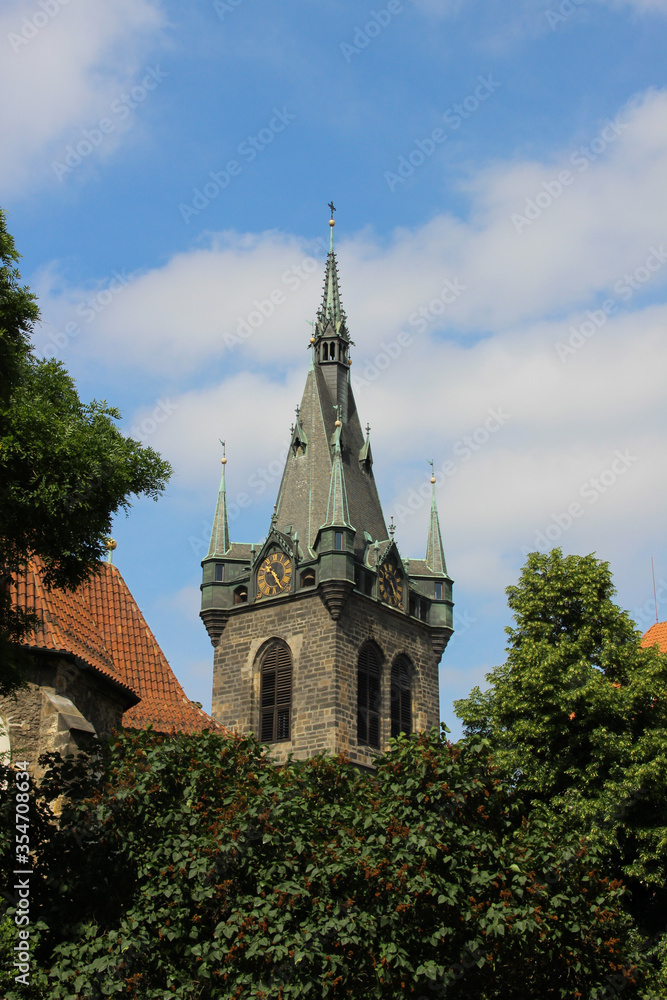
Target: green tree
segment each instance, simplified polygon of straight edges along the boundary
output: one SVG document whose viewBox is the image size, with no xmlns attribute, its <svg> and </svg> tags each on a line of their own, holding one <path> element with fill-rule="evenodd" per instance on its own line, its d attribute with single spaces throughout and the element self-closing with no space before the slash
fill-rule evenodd
<svg viewBox="0 0 667 1000">
<path fill-rule="evenodd" d="M 81 403 L 71 378 L 59 361 L 38 359 L 31 350 L 30 337 L 39 313 L 34 295 L 21 284 L 16 264 L 19 257 L 0 209 L 0 693 L 6 693 L 20 682 L 18 642 L 35 624 L 34 616 L 11 606 L 7 584 L 28 557 L 38 554 L 45 561 L 47 585 L 73 590 L 96 569 L 115 513 L 128 508 L 131 495 L 159 496 L 172 470 L 154 450 L 123 436 L 116 425 L 120 412 L 102 402 Z"/>
<path fill-rule="evenodd" d="M 43 928 L 34 952 L 32 992 L 0 980 L 7 998 L 186 1000 L 341 998 L 522 1000 L 534 997 L 603 999 L 613 987 L 635 997 L 646 977 L 628 917 L 622 911 L 622 887 L 600 875 L 594 858 L 574 835 L 562 835 L 536 811 L 530 816 L 490 762 L 486 746 L 474 740 L 452 746 L 435 730 L 394 741 L 374 773 L 361 773 L 344 759 L 321 757 L 276 768 L 253 738 L 211 735 L 164 737 L 148 731 L 124 736 L 103 749 L 86 772 L 84 758 L 54 764 L 31 806 L 39 831 L 32 863 L 33 909 Z M 65 794 L 68 804 L 57 825 L 48 819 L 48 803 Z M 0 841 L 8 867 L 14 844 Z"/>
<path fill-rule="evenodd" d="M 633 909 L 652 930 L 664 929 L 667 875 L 667 656 L 654 649 L 641 649 L 640 636 L 629 617 L 612 600 L 615 593 L 608 564 L 590 556 L 563 556 L 559 549 L 547 554 L 530 554 L 517 584 L 507 590 L 515 625 L 506 629 L 509 639 L 507 661 L 487 675 L 489 689 L 474 688 L 469 697 L 454 703 L 468 733 L 489 739 L 502 774 L 512 778 L 522 796 L 544 803 L 573 830 L 579 830 L 604 850 L 615 874 L 623 878 L 632 889 Z"/>
</svg>

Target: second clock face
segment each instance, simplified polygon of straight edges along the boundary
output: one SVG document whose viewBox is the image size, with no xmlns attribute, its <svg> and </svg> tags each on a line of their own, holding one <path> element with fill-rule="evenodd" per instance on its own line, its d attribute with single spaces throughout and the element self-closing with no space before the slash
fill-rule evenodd
<svg viewBox="0 0 667 1000">
<path fill-rule="evenodd" d="M 395 564 L 389 562 L 382 565 L 379 572 L 379 596 L 382 601 L 394 607 L 402 608 L 402 579 L 399 571 Z"/>
<path fill-rule="evenodd" d="M 290 587 L 292 574 L 292 567 L 289 557 L 283 553 L 275 552 L 267 556 L 260 565 L 257 575 L 257 586 L 260 596 L 270 597 L 286 591 Z"/>
</svg>

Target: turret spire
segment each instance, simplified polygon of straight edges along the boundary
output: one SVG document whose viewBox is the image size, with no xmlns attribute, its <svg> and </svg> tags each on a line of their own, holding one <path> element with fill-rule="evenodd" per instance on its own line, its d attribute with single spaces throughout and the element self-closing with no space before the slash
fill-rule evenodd
<svg viewBox="0 0 667 1000">
<path fill-rule="evenodd" d="M 337 425 L 335 435 L 333 460 L 325 526 L 330 527 L 336 526 L 351 527 L 346 487 L 340 442 L 340 432 L 341 426 L 340 421 L 336 420 Z"/>
<path fill-rule="evenodd" d="M 426 565 L 432 572 L 447 575 L 444 551 L 440 528 L 435 489 L 436 479 L 434 472 L 434 462 L 430 460 L 431 470 L 432 498 L 430 520 L 426 554 Z"/>
<path fill-rule="evenodd" d="M 227 461 L 225 451 L 225 442 L 221 441 L 223 456 L 221 460 L 222 470 L 220 486 L 207 558 L 224 555 L 230 548 L 228 519 L 226 495 L 225 468 Z"/>
</svg>

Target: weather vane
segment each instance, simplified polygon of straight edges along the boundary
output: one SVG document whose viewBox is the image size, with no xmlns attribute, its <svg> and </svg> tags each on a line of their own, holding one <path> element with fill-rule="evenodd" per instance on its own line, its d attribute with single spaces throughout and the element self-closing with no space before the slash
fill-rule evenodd
<svg viewBox="0 0 667 1000">
<path fill-rule="evenodd" d="M 331 211 L 331 219 L 333 219 L 333 214 L 336 210 L 332 200 L 331 202 L 327 204 Z"/>
</svg>

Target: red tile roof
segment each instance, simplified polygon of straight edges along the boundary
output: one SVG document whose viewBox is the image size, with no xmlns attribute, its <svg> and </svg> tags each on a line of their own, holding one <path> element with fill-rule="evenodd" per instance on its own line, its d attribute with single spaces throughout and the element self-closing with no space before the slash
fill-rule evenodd
<svg viewBox="0 0 667 1000">
<path fill-rule="evenodd" d="M 657 644 L 662 652 L 667 653 L 667 622 L 657 622 L 642 636 L 641 647 L 649 647 Z"/>
<path fill-rule="evenodd" d="M 105 562 L 100 563 L 99 572 L 74 592 L 44 588 L 40 559 L 29 561 L 26 573 L 19 578 L 13 588 L 15 602 L 22 606 L 35 608 L 44 625 L 24 643 L 32 648 L 59 652 L 75 657 L 108 679 L 120 685 L 130 697 L 134 694 L 140 700 L 123 714 L 123 727 L 137 729 L 150 725 L 164 733 L 197 732 L 206 729 L 225 731 L 222 727 L 187 698 L 117 568 Z"/>
</svg>

